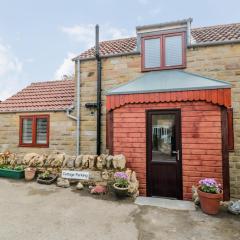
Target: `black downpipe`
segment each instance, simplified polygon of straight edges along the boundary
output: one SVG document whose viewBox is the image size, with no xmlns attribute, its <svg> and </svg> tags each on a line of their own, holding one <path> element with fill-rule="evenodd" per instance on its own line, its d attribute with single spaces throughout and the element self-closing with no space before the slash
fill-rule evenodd
<svg viewBox="0 0 240 240">
<path fill-rule="evenodd" d="M 102 102 L 101 104 L 101 90 L 102 92 L 101 85 L 101 69 L 102 67 L 101 60 L 99 52 L 99 25 L 96 25 L 95 32 L 96 41 L 95 46 L 96 50 L 95 54 L 97 62 L 97 133 L 96 154 L 99 155 L 101 154 L 101 109 Z"/>
</svg>

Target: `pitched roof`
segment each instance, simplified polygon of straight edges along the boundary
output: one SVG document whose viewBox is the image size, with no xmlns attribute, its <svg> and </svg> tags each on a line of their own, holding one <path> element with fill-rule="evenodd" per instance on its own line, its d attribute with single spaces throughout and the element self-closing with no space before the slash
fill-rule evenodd
<svg viewBox="0 0 240 240">
<path fill-rule="evenodd" d="M 184 71 L 176 70 L 165 70 L 163 71 L 158 71 L 145 73 L 139 77 L 134 80 L 122 85 L 115 88 L 111 89 L 107 92 L 107 95 L 128 94 L 146 93 L 155 92 L 167 92 L 180 91 L 193 90 L 214 89 L 231 88 L 230 84 L 226 82 L 209 78 L 195 74 L 189 73 Z"/>
<path fill-rule="evenodd" d="M 74 80 L 62 80 L 58 81 L 54 81 L 42 82 L 33 83 L 22 90 L 16 94 L 4 101 L 0 102 L 0 112 L 17 112 L 40 111 L 58 111 L 65 110 L 73 104 L 74 98 Z"/>
<path fill-rule="evenodd" d="M 136 47 L 136 37 L 132 37 L 130 38 L 129 38 L 114 40 L 100 42 L 99 51 L 101 56 L 112 55 L 122 54 L 126 53 L 130 53 L 134 51 Z M 95 47 L 92 47 L 84 52 L 79 56 L 82 58 L 90 58 L 95 56 Z"/>
<path fill-rule="evenodd" d="M 234 24 L 230 24 L 211 26 L 207 27 L 195 28 L 191 29 L 192 43 L 195 44 L 212 43 L 216 43 L 232 41 L 240 41 L 240 23 L 236 23 Z M 116 40 L 104 41 L 100 42 L 99 50 L 101 56 L 123 55 L 125 54 L 136 53 L 136 49 L 137 41 L 136 37 L 132 37 L 130 38 L 120 39 Z M 95 48 L 96 47 L 92 47 L 79 55 L 75 59 L 79 58 L 82 59 L 94 58 Z"/>
<path fill-rule="evenodd" d="M 192 29 L 192 31 L 191 33 L 194 40 L 198 43 L 212 42 L 216 42 L 231 41 L 240 40 L 240 23 L 236 23 L 234 24 L 218 25 L 214 26 L 198 28 Z"/>
</svg>

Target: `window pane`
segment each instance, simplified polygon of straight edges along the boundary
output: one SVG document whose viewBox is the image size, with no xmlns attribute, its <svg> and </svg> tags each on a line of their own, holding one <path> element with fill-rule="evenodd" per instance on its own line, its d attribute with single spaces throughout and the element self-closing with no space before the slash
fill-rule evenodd
<svg viewBox="0 0 240 240">
<path fill-rule="evenodd" d="M 22 142 L 26 144 L 31 144 L 32 142 L 32 119 L 23 119 L 22 132 Z"/>
<path fill-rule="evenodd" d="M 174 114 L 170 114 L 166 115 L 159 114 L 157 115 L 153 115 L 152 118 L 152 161 L 176 161 L 176 157 L 173 153 L 176 149 L 175 125 L 175 116 Z"/>
<path fill-rule="evenodd" d="M 36 123 L 37 125 L 36 132 L 37 130 L 36 137 L 36 143 L 39 144 L 47 144 L 47 118 L 39 118 Z"/>
<path fill-rule="evenodd" d="M 160 38 L 155 38 L 157 39 L 150 39 L 144 40 L 144 45 L 145 43 L 144 49 L 145 53 L 144 60 L 144 68 L 151 68 L 160 67 L 161 63 L 160 50 Z"/>
<path fill-rule="evenodd" d="M 165 40 L 165 48 L 166 56 L 165 62 L 166 60 L 166 66 L 171 66 L 182 65 L 182 36 L 172 36 L 170 37 L 166 37 Z"/>
</svg>

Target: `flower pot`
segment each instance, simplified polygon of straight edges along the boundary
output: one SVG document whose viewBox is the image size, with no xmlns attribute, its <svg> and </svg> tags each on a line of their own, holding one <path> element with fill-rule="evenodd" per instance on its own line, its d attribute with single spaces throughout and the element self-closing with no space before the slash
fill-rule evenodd
<svg viewBox="0 0 240 240">
<path fill-rule="evenodd" d="M 198 189 L 197 191 L 199 196 L 201 208 L 203 212 L 208 214 L 213 215 L 217 214 L 219 211 L 220 206 L 220 202 L 222 199 L 223 194 L 221 193 L 216 194 L 208 193 L 201 191 L 198 187 Z"/>
<path fill-rule="evenodd" d="M 128 196 L 128 187 L 124 188 L 123 188 L 116 186 L 116 183 L 114 183 L 113 186 L 114 191 L 117 196 L 121 198 Z"/>
<path fill-rule="evenodd" d="M 57 176 L 55 175 L 50 174 L 48 177 L 44 178 L 43 178 L 40 176 L 38 176 L 37 181 L 38 183 L 43 184 L 49 185 L 55 182 L 57 178 Z"/>
<path fill-rule="evenodd" d="M 25 174 L 25 179 L 26 181 L 30 181 L 34 179 L 36 173 L 36 169 L 34 168 L 26 168 L 24 172 Z"/>
<path fill-rule="evenodd" d="M 0 172 L 0 177 L 3 177 L 15 179 L 19 179 L 24 178 L 24 170 L 18 170 L 6 169 L 2 169 L 1 167 Z"/>
</svg>

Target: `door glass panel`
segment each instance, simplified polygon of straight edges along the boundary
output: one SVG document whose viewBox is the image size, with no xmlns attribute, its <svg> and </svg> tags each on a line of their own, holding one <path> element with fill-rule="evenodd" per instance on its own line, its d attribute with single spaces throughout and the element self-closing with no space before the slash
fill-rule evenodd
<svg viewBox="0 0 240 240">
<path fill-rule="evenodd" d="M 160 115 L 152 115 L 152 161 L 165 161 L 163 162 L 172 161 L 176 161 L 176 154 L 173 152 L 176 151 L 176 146 L 175 125 L 175 115 L 173 114 L 162 115 L 158 114 Z"/>
</svg>

